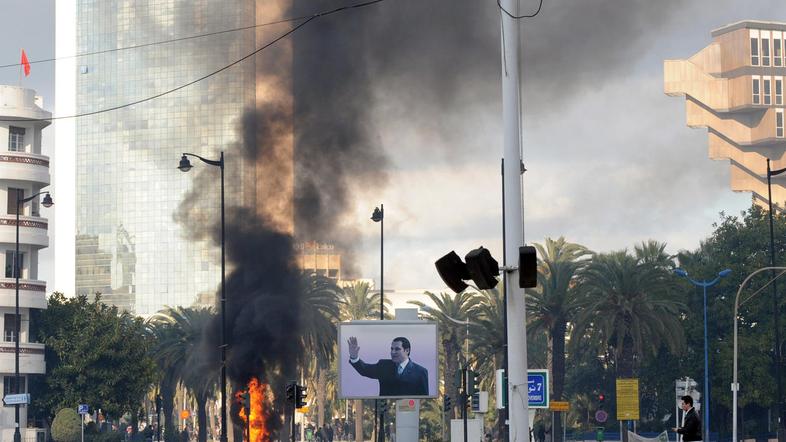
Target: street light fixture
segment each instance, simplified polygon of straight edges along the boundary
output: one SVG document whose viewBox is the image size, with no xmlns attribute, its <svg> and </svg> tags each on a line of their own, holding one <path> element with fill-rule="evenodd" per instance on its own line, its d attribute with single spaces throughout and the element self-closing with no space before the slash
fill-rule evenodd
<svg viewBox="0 0 786 442">
<path fill-rule="evenodd" d="M 775 280 L 775 273 L 773 269 L 772 275 L 773 279 L 772 284 L 773 310 L 775 333 L 775 375 L 776 379 L 778 412 L 777 438 L 779 442 L 786 440 L 786 432 L 784 428 L 786 424 L 786 407 L 784 407 L 783 388 L 781 376 L 781 348 L 779 318 L 779 305 L 777 291 L 777 283 Z M 767 175 L 769 220 L 770 246 L 770 267 L 775 267 L 774 237 L 773 226 L 772 194 L 771 189 L 771 177 L 779 175 L 786 172 L 786 168 L 771 170 L 769 157 L 767 159 Z"/>
<path fill-rule="evenodd" d="M 210 160 L 195 154 L 189 153 L 183 153 L 178 167 L 182 172 L 188 172 L 193 167 L 190 162 L 187 156 L 191 156 L 197 158 L 207 164 L 220 168 L 220 187 L 221 209 L 221 295 L 219 304 L 221 324 L 220 343 L 221 370 L 220 374 L 221 406 L 221 425 L 220 442 L 227 442 L 226 377 L 226 327 L 225 306 L 226 302 L 225 283 L 225 215 L 224 182 L 224 154 L 222 150 L 219 160 Z"/>
<path fill-rule="evenodd" d="M 710 432 L 710 392 L 709 379 L 708 356 L 708 331 L 707 308 L 707 288 L 711 287 L 719 282 L 721 278 L 725 277 L 731 273 L 731 269 L 725 269 L 718 273 L 716 277 L 712 280 L 697 281 L 692 279 L 688 276 L 688 272 L 680 268 L 676 268 L 673 273 L 685 278 L 695 286 L 703 287 L 703 317 L 704 339 L 704 428 L 705 440 L 710 440 L 709 436 Z"/>
<path fill-rule="evenodd" d="M 14 338 L 15 342 L 15 394 L 21 393 L 20 382 L 20 342 L 21 326 L 19 302 L 19 283 L 21 267 L 19 260 L 20 230 L 20 212 L 23 205 L 24 204 L 43 194 L 45 195 L 41 203 L 44 207 L 49 208 L 54 204 L 52 199 L 48 191 L 39 192 L 27 198 L 17 199 L 16 204 L 16 236 L 15 253 L 13 263 L 13 270 L 15 278 L 15 334 Z M 21 442 L 20 425 L 20 404 L 15 404 L 15 423 L 14 442 Z"/>
</svg>

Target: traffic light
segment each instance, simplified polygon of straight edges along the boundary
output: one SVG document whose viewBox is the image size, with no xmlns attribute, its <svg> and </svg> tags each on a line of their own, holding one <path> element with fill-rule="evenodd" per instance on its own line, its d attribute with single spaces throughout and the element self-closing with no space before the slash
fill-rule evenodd
<svg viewBox="0 0 786 442">
<path fill-rule="evenodd" d="M 288 383 L 286 386 L 286 398 L 287 402 L 288 402 L 295 403 L 296 385 L 295 383 Z"/>
<path fill-rule="evenodd" d="M 306 401 L 307 393 L 307 389 L 305 386 L 295 385 L 295 408 L 301 408 L 307 405 Z"/>
<path fill-rule="evenodd" d="M 471 410 L 475 411 L 479 410 L 480 406 L 480 394 L 481 393 L 477 392 L 472 394 L 471 399 Z"/>
<path fill-rule="evenodd" d="M 241 403 L 244 408 L 246 410 L 246 414 L 247 416 L 250 410 L 250 393 L 247 391 L 243 391 L 240 395 Z"/>
<path fill-rule="evenodd" d="M 479 391 L 479 373 L 469 369 L 467 369 L 466 393 L 469 397 Z"/>
<path fill-rule="evenodd" d="M 378 402 L 378 411 L 380 415 L 384 415 L 387 413 L 388 409 L 388 402 L 389 401 L 380 399 Z"/>
<path fill-rule="evenodd" d="M 445 412 L 449 412 L 450 411 L 452 407 L 451 400 L 450 396 L 445 395 L 443 399 L 443 408 Z"/>
<path fill-rule="evenodd" d="M 604 408 L 605 396 L 602 392 L 598 396 L 598 408 L 602 410 Z"/>
</svg>

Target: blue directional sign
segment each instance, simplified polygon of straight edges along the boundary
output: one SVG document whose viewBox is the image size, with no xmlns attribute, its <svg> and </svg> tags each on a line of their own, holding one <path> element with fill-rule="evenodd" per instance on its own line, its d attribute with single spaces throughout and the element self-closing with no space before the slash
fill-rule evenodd
<svg viewBox="0 0 786 442">
<path fill-rule="evenodd" d="M 88 404 L 79 404 L 78 407 L 78 414 L 83 415 L 89 414 L 88 407 L 89 409 Z"/>
<path fill-rule="evenodd" d="M 548 370 L 539 370 L 528 370 L 528 378 L 527 387 L 529 408 L 549 408 L 549 375 Z"/>
</svg>

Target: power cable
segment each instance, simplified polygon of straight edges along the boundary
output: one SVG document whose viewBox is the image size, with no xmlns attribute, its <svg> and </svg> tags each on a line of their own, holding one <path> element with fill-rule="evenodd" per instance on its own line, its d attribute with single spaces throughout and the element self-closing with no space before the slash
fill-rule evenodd
<svg viewBox="0 0 786 442">
<path fill-rule="evenodd" d="M 172 43 L 211 36 L 263 27 L 278 24 L 308 19 L 312 15 L 305 15 L 297 17 L 288 18 L 270 22 L 254 25 L 224 30 L 184 37 L 123 47 L 89 52 L 66 56 L 29 61 L 29 64 L 33 64 L 49 62 L 60 60 L 84 57 L 94 55 L 142 48 L 152 46 Z M 0 65 L 0 69 L 4 68 L 19 67 L 21 63 Z"/>
<path fill-rule="evenodd" d="M 511 18 L 513 19 L 532 18 L 536 16 L 540 13 L 543 4 L 543 0 L 540 0 L 539 5 L 537 9 L 533 14 L 529 15 L 523 15 L 517 16 L 512 14 L 504 8 L 501 4 L 500 0 L 497 0 L 497 4 L 500 10 L 502 11 Z"/>
<path fill-rule="evenodd" d="M 364 7 L 381 2 L 385 0 L 371 0 L 361 3 L 341 7 L 331 10 L 321 12 L 310 15 L 307 19 L 268 43 L 235 61 L 201 77 L 169 90 L 131 102 L 120 105 L 94 111 L 66 116 L 36 119 L 25 119 L 25 121 L 31 122 L 50 121 L 82 117 L 95 115 L 121 109 L 139 104 L 159 98 L 185 88 L 222 72 L 240 63 L 273 45 L 279 41 L 285 38 L 315 19 L 351 9 Z M 0 120 L 2 122 L 19 121 L 17 120 Z"/>
</svg>

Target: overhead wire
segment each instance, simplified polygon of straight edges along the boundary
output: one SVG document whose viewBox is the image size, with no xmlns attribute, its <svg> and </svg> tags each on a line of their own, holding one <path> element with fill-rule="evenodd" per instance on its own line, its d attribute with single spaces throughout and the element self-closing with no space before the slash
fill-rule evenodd
<svg viewBox="0 0 786 442">
<path fill-rule="evenodd" d="M 235 32 L 284 23 L 308 19 L 310 15 L 298 16 L 260 24 L 230 29 L 195 35 L 166 40 L 159 41 L 103 50 L 94 51 L 65 56 L 28 61 L 30 65 L 35 64 L 82 57 L 135 49 L 195 39 Z M 14 63 L 10 64 L 0 65 L 0 68 L 7 68 L 18 67 L 22 63 Z"/>
<path fill-rule="evenodd" d="M 256 49 L 250 53 L 218 69 L 189 82 L 163 92 L 137 100 L 119 105 L 97 110 L 73 115 L 34 119 L 26 119 L 25 121 L 35 122 L 40 121 L 50 121 L 84 117 L 113 111 L 129 107 L 159 98 L 190 86 L 220 73 L 250 58 L 292 34 L 315 19 L 351 9 L 359 8 L 382 2 L 383 0 L 371 0 L 364 2 L 345 6 L 312 14 L 306 17 L 303 21 L 266 44 Z M 6 122 L 12 120 L 0 120 Z"/>
</svg>

